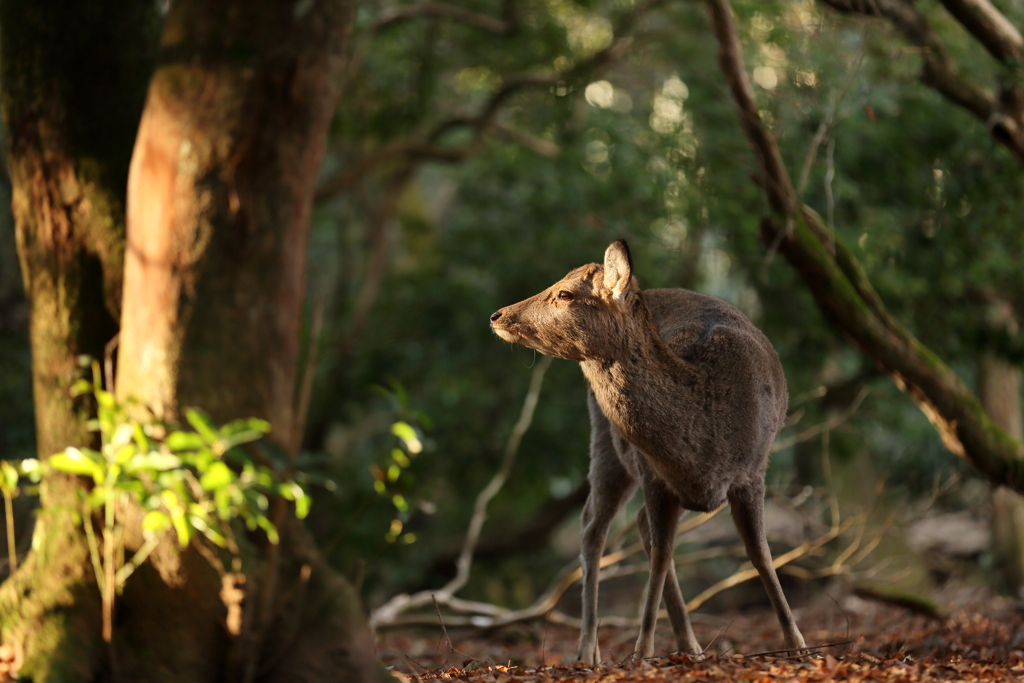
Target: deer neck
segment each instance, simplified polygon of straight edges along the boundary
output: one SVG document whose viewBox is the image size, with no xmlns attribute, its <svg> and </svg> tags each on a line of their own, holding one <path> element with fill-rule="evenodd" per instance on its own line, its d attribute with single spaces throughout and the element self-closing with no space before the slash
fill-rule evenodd
<svg viewBox="0 0 1024 683">
<path fill-rule="evenodd" d="M 672 415 L 669 406 L 678 405 L 681 396 L 689 392 L 694 383 L 695 371 L 691 364 L 676 356 L 660 337 L 657 325 L 646 302 L 640 297 L 620 327 L 620 338 L 606 358 L 581 360 L 581 368 L 591 387 L 604 414 L 626 438 L 648 452 L 661 450 L 655 442 L 678 429 L 678 419 Z"/>
</svg>

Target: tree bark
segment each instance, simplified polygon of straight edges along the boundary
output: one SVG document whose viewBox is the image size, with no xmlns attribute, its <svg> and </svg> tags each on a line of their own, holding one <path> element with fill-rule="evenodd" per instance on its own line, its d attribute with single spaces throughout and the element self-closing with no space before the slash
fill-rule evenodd
<svg viewBox="0 0 1024 683">
<path fill-rule="evenodd" d="M 997 582 L 1010 593 L 1019 596 L 1024 586 L 1024 497 L 1010 489 L 997 485 L 992 492 L 991 541 L 990 545 Z M 977 366 L 978 392 L 982 405 L 993 421 L 1015 438 L 1024 439 L 1021 404 L 1021 373 L 1017 367 L 988 351 L 981 353 Z"/>
<path fill-rule="evenodd" d="M 200 406 L 219 422 L 248 416 L 270 421 L 273 440 L 288 454 L 297 450 L 301 425 L 296 394 L 308 227 L 317 174 L 337 96 L 353 9 L 350 0 L 304 2 L 179 0 L 171 6 L 132 159 L 128 182 L 127 247 L 117 390 L 121 398 L 135 397 L 164 419 L 176 419 L 184 406 Z M 134 589 L 145 604 L 174 605 L 172 612 L 132 611 L 116 624 L 115 642 L 134 642 L 118 660 L 120 675 L 128 680 L 365 681 L 379 677 L 369 633 L 351 588 L 325 566 L 304 529 L 295 519 L 281 514 L 282 546 L 257 548 L 258 559 L 246 560 L 243 631 L 229 638 L 222 624 L 226 610 L 219 597 L 220 581 L 194 550 L 161 549 Z"/>
<path fill-rule="evenodd" d="M 91 408 L 86 400 L 72 400 L 68 389 L 81 374 L 76 359 L 81 353 L 101 358 L 105 345 L 118 329 L 124 242 L 124 187 L 133 139 L 155 53 L 159 17 L 155 3 L 149 1 L 99 0 L 87 3 L 40 3 L 33 0 L 6 0 L 0 4 L 0 75 L 18 253 L 29 308 L 37 452 L 42 459 L 68 446 L 88 444 L 93 438 L 84 424 Z M 89 568 L 87 548 L 68 509 L 75 504 L 76 481 L 59 475 L 48 477 L 41 490 L 42 504 L 53 512 L 37 519 L 33 553 L 0 590 L 0 633 L 21 659 L 20 674 L 38 680 L 91 680 L 102 653 L 99 632 L 99 596 Z"/>
</svg>

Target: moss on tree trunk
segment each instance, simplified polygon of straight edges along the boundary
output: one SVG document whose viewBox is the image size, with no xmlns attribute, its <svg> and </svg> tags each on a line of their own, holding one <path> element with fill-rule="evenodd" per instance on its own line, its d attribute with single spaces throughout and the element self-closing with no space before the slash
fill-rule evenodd
<svg viewBox="0 0 1024 683">
<path fill-rule="evenodd" d="M 11 0 L 0 3 L 0 72 L 18 252 L 29 307 L 37 450 L 43 458 L 70 445 L 85 445 L 92 439 L 84 424 L 90 408 L 86 402 L 72 399 L 68 390 L 81 372 L 75 358 L 82 354 L 102 356 L 105 345 L 117 331 L 124 243 L 124 202 L 126 171 L 155 48 L 157 12 L 154 2 L 99 0 L 87 3 L 39 3 L 32 0 Z M 20 673 L 37 681 L 83 681 L 92 679 L 103 655 L 98 632 L 99 598 L 89 570 L 86 546 L 68 509 L 75 501 L 77 482 L 57 474 L 44 482 L 41 501 L 51 512 L 37 518 L 32 554 L 0 590 L 0 636 L 24 659 Z"/>
</svg>

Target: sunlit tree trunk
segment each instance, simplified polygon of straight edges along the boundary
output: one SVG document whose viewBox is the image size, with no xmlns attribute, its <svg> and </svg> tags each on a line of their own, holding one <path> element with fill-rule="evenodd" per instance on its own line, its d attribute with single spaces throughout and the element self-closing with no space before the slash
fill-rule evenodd
<svg viewBox="0 0 1024 683">
<path fill-rule="evenodd" d="M 302 2 L 180 0 L 172 4 L 138 134 L 128 182 L 128 229 L 117 394 L 138 399 L 163 418 L 176 419 L 184 406 L 201 406 L 218 422 L 257 416 L 272 423 L 272 437 L 284 452 L 294 452 L 299 437 L 296 393 L 308 228 L 315 183 L 340 80 L 352 6 L 349 0 Z M 119 622 L 126 648 L 119 648 L 121 675 L 130 680 L 153 680 L 154 660 L 171 672 L 166 680 L 216 681 L 224 674 L 231 680 L 367 681 L 379 676 L 368 631 L 351 588 L 324 565 L 302 526 L 285 517 L 281 549 L 257 545 L 245 564 L 242 631 L 228 635 L 219 578 L 194 550 L 179 553 L 170 546 L 155 554 L 152 571 L 136 582 L 137 599 L 177 606 L 173 612 L 133 610 Z M 152 634 L 137 642 L 135 633 Z"/>
<path fill-rule="evenodd" d="M 1024 587 L 1024 496 L 1004 487 L 995 487 L 992 492 L 991 547 L 993 566 L 998 581 L 1007 590 L 1018 596 Z M 979 399 L 992 420 L 1015 438 L 1024 439 L 1021 406 L 1021 373 L 1017 367 L 990 352 L 982 352 L 977 365 Z"/>
<path fill-rule="evenodd" d="M 116 334 L 120 303 L 124 245 L 124 189 L 133 140 L 155 54 L 159 22 L 156 4 L 150 1 L 97 0 L 86 3 L 41 3 L 34 0 L 4 0 L 0 5 L 0 75 L 18 253 L 29 307 L 37 450 L 42 459 L 70 445 L 87 445 L 92 438 L 85 425 L 90 407 L 85 400 L 72 400 L 68 388 L 81 375 L 76 359 L 80 354 L 102 357 L 105 344 Z M 23 659 L 20 673 L 35 680 L 90 681 L 103 655 L 99 634 L 99 596 L 89 568 L 87 548 L 70 513 L 78 482 L 56 474 L 46 480 L 41 491 L 42 502 L 51 512 L 37 519 L 32 553 L 0 590 L 0 635 Z"/>
</svg>

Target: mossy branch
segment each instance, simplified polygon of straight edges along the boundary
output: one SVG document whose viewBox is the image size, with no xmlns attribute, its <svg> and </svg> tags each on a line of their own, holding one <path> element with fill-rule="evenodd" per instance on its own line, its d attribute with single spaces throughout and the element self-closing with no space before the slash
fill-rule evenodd
<svg viewBox="0 0 1024 683">
<path fill-rule="evenodd" d="M 985 412 L 977 398 L 935 353 L 926 347 L 889 314 L 856 258 L 813 210 L 792 200 L 791 181 L 783 165 L 769 162 L 781 158 L 773 135 L 764 125 L 750 95 L 752 91 L 744 66 L 738 36 L 728 0 L 707 0 L 714 30 L 721 48 L 721 63 L 744 129 L 761 165 L 762 181 L 773 216 L 762 220 L 762 238 L 778 249 L 801 276 L 824 316 L 895 380 L 896 384 L 913 398 L 937 430 L 948 449 L 963 458 L 991 482 L 1024 492 L 1024 445 L 996 425 Z"/>
</svg>

